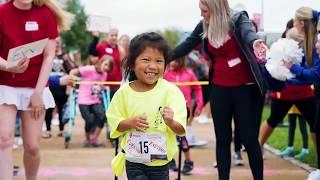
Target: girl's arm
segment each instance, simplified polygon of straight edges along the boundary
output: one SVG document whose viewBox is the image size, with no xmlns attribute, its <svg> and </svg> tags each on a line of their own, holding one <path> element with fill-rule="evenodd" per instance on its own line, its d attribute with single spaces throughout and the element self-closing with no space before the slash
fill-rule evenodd
<svg viewBox="0 0 320 180">
<path fill-rule="evenodd" d="M 300 65 L 294 64 L 290 67 L 289 67 L 291 72 L 297 76 L 295 77 L 301 81 L 310 82 L 310 81 L 315 82 L 319 82 L 320 80 L 320 59 L 314 48 L 314 56 L 313 58 L 314 66 L 310 68 L 304 67 Z"/>
<path fill-rule="evenodd" d="M 50 72 L 51 72 L 53 60 L 55 53 L 56 45 L 56 41 L 54 40 L 49 40 L 48 43 L 45 48 L 43 54 L 43 60 L 37 83 L 33 93 L 30 99 L 30 103 L 29 105 L 31 109 L 31 116 L 36 120 L 40 118 L 43 113 L 45 113 L 45 110 L 43 105 L 43 101 L 42 97 L 43 91 L 48 81 Z"/>
<path fill-rule="evenodd" d="M 80 72 L 79 68 L 74 68 L 76 69 L 72 69 L 69 73 L 69 75 L 71 75 L 79 77 L 80 76 Z"/>
</svg>

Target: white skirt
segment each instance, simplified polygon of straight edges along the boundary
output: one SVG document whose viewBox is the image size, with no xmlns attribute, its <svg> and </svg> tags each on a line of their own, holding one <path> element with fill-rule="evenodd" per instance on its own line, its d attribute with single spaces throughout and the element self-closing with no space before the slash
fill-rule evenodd
<svg viewBox="0 0 320 180">
<path fill-rule="evenodd" d="M 27 111 L 31 109 L 29 107 L 30 99 L 34 91 L 34 88 L 19 88 L 1 85 L 0 86 L 0 104 L 15 105 L 17 108 L 17 110 Z M 55 102 L 53 97 L 48 87 L 46 87 L 43 92 L 43 101 L 45 108 L 46 109 L 55 107 Z"/>
</svg>

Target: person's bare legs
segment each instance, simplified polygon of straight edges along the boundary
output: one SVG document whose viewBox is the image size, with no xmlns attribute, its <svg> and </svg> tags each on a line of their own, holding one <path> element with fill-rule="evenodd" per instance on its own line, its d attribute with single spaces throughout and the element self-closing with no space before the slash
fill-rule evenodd
<svg viewBox="0 0 320 180">
<path fill-rule="evenodd" d="M 272 133 L 274 129 L 266 122 L 265 121 L 260 130 L 260 139 L 259 137 L 260 146 L 263 146 L 268 139 Z"/>
<path fill-rule="evenodd" d="M 0 105 L 0 110 L 1 114 L 0 119 L 0 179 L 2 180 L 13 179 L 13 165 L 12 152 L 12 148 L 14 140 L 14 132 L 15 122 L 17 111 L 16 107 L 13 105 Z"/>
<path fill-rule="evenodd" d="M 212 117 L 211 113 L 210 102 L 209 102 L 207 103 L 206 103 L 204 107 L 202 113 L 203 111 L 203 113 L 207 118 L 211 118 Z"/>
<path fill-rule="evenodd" d="M 25 112 L 21 112 L 22 128 L 22 135 L 24 143 L 23 142 L 24 150 L 24 158 L 23 156 L 26 178 L 26 180 L 36 180 L 39 167 L 40 163 L 40 145 L 41 131 L 44 119 L 45 114 L 41 115 L 39 119 L 36 120 L 31 117 L 31 111 L 23 111 Z"/>
<path fill-rule="evenodd" d="M 93 138 L 96 139 L 98 139 L 102 131 L 102 128 L 97 127 L 94 133 L 94 134 Z"/>
</svg>

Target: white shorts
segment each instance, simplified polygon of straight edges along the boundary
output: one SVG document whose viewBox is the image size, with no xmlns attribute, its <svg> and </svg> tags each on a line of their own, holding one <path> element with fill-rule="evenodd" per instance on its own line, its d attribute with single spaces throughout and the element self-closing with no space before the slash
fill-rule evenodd
<svg viewBox="0 0 320 180">
<path fill-rule="evenodd" d="M 0 104 L 15 105 L 17 108 L 17 110 L 27 111 L 31 109 L 28 107 L 30 102 L 30 98 L 34 92 L 34 88 L 18 88 L 9 86 L 1 85 L 0 86 Z M 43 92 L 43 101 L 45 108 L 46 109 L 55 107 L 55 102 L 53 97 L 48 87 L 46 87 Z"/>
</svg>

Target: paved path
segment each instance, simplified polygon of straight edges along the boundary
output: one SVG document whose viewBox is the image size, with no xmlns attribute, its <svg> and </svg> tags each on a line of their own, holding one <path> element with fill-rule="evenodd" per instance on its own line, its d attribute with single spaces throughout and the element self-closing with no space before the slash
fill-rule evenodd
<svg viewBox="0 0 320 180">
<path fill-rule="evenodd" d="M 111 159 L 113 158 L 114 150 L 109 143 L 102 138 L 101 140 L 106 143 L 107 148 L 82 148 L 81 143 L 84 138 L 83 135 L 83 120 L 78 118 L 73 140 L 69 149 L 64 149 L 63 138 L 56 137 L 56 132 L 53 133 L 53 138 L 49 139 L 42 139 L 41 146 L 42 149 L 41 154 L 42 158 L 41 167 L 39 173 L 39 180 L 71 180 L 88 179 L 92 180 L 99 179 L 113 179 L 113 175 L 110 166 Z M 214 156 L 213 124 L 199 124 L 195 122 L 194 125 L 194 133 L 198 135 L 201 138 L 209 141 L 209 145 L 205 148 L 192 149 L 192 155 L 195 162 L 195 168 L 192 176 L 183 176 L 182 179 L 189 180 L 210 180 L 217 179 L 217 170 L 213 168 Z M 308 173 L 301 169 L 282 159 L 267 152 L 266 155 L 267 159 L 265 161 L 265 180 L 299 180 L 306 179 Z M 246 160 L 244 167 L 232 167 L 231 174 L 231 179 L 236 180 L 252 180 L 250 169 Z M 14 154 L 16 164 L 22 166 L 22 149 L 17 149 Z M 18 176 L 14 178 L 18 180 L 23 179 L 23 171 L 20 171 Z M 176 174 L 170 173 L 171 179 L 175 179 Z M 53 127 L 54 131 L 59 128 Z M 242 157 L 246 158 L 245 152 Z M 127 179 L 123 177 L 119 179 Z"/>
</svg>

